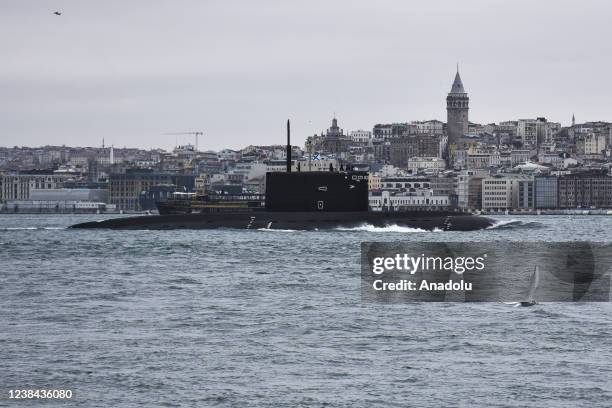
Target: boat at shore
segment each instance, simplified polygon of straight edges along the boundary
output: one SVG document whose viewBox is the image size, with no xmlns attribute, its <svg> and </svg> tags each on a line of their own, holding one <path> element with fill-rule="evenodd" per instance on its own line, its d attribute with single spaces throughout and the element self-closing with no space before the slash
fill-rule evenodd
<svg viewBox="0 0 612 408">
<path fill-rule="evenodd" d="M 380 227 L 396 225 L 426 230 L 461 231 L 484 229 L 494 224 L 492 220 L 484 217 L 453 211 L 373 211 L 369 209 L 368 192 L 368 173 L 361 171 L 291 171 L 291 153 L 289 120 L 287 126 L 287 157 L 286 172 L 267 172 L 266 177 L 266 190 L 263 199 L 252 195 L 222 196 L 215 199 L 185 200 L 183 204 L 174 202 L 158 205 L 160 215 L 119 218 L 76 224 L 70 228 L 146 229 L 157 230 L 180 229 L 209 229 L 224 228 L 313 230 L 359 227 L 365 225 Z"/>
</svg>

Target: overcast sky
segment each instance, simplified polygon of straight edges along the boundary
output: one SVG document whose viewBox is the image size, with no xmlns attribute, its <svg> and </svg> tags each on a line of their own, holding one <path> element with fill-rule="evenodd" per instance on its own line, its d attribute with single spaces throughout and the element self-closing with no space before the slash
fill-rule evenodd
<svg viewBox="0 0 612 408">
<path fill-rule="evenodd" d="M 292 118 L 293 143 L 302 145 L 305 137 L 328 127 L 335 112 L 344 130 L 369 129 L 375 124 L 430 119 L 446 120 L 445 99 L 453 80 L 457 60 L 470 101 L 470 120 L 481 123 L 541 116 L 567 125 L 575 111 L 577 121 L 612 120 L 612 4 L 606 0 L 561 1 L 557 0 L 332 1 L 200 0 L 169 1 L 1 0 L 0 11 L 0 146 L 60 144 L 97 147 L 105 137 L 106 145 L 173 148 L 176 138 L 163 133 L 196 130 L 204 131 L 200 149 L 240 148 L 250 144 L 284 143 L 285 119 Z M 178 143 L 190 142 L 190 136 L 178 136 Z"/>
</svg>

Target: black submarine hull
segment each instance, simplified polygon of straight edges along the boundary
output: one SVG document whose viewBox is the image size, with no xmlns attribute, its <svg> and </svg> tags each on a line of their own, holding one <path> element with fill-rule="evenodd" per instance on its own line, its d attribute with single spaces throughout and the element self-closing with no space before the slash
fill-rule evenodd
<svg viewBox="0 0 612 408">
<path fill-rule="evenodd" d="M 426 230 L 465 231 L 484 229 L 493 225 L 493 220 L 479 216 L 449 212 L 309 212 L 289 212 L 246 211 L 242 212 L 176 214 L 114 218 L 101 221 L 87 222 L 74 225 L 70 228 L 89 228 L 127 230 L 215 229 L 222 228 L 249 229 L 317 230 L 343 228 L 353 228 L 368 225 L 376 227 L 384 227 L 394 225 Z"/>
</svg>

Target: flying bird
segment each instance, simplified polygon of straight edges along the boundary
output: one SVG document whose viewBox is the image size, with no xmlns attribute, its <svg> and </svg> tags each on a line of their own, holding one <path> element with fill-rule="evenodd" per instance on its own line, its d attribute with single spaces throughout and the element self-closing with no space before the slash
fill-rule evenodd
<svg viewBox="0 0 612 408">
<path fill-rule="evenodd" d="M 52 14 L 54 14 L 58 16 L 62 15 L 62 12 L 56 11 Z"/>
</svg>

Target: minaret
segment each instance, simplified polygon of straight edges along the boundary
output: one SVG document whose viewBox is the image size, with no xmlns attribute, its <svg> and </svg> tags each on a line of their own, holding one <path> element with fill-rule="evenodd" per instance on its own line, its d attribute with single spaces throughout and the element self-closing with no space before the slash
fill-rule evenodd
<svg viewBox="0 0 612 408">
<path fill-rule="evenodd" d="M 575 125 L 575 116 L 576 115 L 572 114 L 572 127 L 576 126 Z"/>
<path fill-rule="evenodd" d="M 469 100 L 468 94 L 465 92 L 457 64 L 457 71 L 451 90 L 446 98 L 447 102 L 447 130 L 449 151 L 452 151 L 454 145 L 456 145 L 459 139 L 468 132 L 468 122 Z"/>
</svg>

